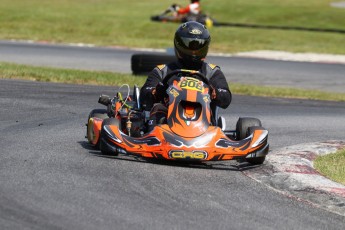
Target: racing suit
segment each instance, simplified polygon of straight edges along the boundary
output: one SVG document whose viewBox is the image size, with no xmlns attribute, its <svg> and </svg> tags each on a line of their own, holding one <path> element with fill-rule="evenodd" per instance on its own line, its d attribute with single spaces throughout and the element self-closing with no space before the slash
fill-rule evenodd
<svg viewBox="0 0 345 230">
<path fill-rule="evenodd" d="M 180 8 L 177 12 L 179 15 L 186 14 L 191 14 L 198 15 L 200 12 L 200 6 L 199 2 L 195 2 L 190 4 L 184 8 Z"/>
<path fill-rule="evenodd" d="M 166 108 L 162 107 L 161 104 L 156 107 L 157 104 L 164 101 L 165 92 L 160 91 L 156 91 L 156 86 L 158 86 L 169 73 L 175 70 L 180 69 L 187 69 L 189 68 L 184 66 L 181 62 L 177 61 L 166 65 L 160 65 L 154 68 L 150 73 L 146 81 L 142 87 L 140 93 L 140 101 L 143 106 L 147 111 L 151 111 L 151 115 L 154 114 L 161 114 L 156 118 L 156 121 L 160 120 L 167 112 Z M 200 72 L 209 80 L 209 84 L 211 89 L 211 107 L 220 107 L 224 109 L 230 105 L 232 99 L 232 95 L 225 77 L 219 66 L 203 62 L 201 66 L 198 70 Z"/>
</svg>

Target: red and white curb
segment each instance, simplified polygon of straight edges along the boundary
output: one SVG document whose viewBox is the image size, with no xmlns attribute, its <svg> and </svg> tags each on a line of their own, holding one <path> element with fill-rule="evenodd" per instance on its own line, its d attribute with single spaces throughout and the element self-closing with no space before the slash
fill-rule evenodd
<svg viewBox="0 0 345 230">
<path fill-rule="evenodd" d="M 313 168 L 313 161 L 318 156 L 336 152 L 337 150 L 345 148 L 345 141 L 328 141 L 319 143 L 301 144 L 287 147 L 271 151 L 267 156 L 265 164 L 259 167 L 244 171 L 243 173 L 249 177 L 289 196 L 297 198 L 306 201 L 319 207 L 341 215 L 345 216 L 345 186 L 330 180 L 322 175 Z"/>
</svg>

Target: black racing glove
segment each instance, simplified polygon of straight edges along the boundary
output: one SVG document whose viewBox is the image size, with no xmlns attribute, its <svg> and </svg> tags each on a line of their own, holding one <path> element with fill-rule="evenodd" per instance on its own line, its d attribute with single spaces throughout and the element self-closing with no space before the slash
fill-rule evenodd
<svg viewBox="0 0 345 230">
<path fill-rule="evenodd" d="M 215 91 L 217 91 L 211 84 L 210 86 L 210 92 L 209 93 L 212 100 L 215 100 L 217 97 L 217 92 Z"/>
<path fill-rule="evenodd" d="M 166 96 L 167 98 L 167 92 L 166 94 L 167 86 L 166 86 L 162 84 L 164 83 L 160 82 L 156 85 L 155 90 L 155 92 L 153 92 L 154 95 L 157 100 L 158 101 L 162 101 Z"/>
</svg>

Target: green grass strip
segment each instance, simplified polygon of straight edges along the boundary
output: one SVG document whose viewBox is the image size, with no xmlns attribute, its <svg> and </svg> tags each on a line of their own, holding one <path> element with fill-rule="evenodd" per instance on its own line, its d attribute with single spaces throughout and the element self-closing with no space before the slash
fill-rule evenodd
<svg viewBox="0 0 345 230">
<path fill-rule="evenodd" d="M 252 85 L 236 84 L 230 84 L 232 92 L 236 94 L 246 95 L 253 96 L 276 97 L 288 98 L 305 99 L 315 100 L 338 101 L 345 101 L 345 93 L 334 93 L 315 90 L 298 89 L 294 88 L 278 87 L 264 86 Z"/>
<path fill-rule="evenodd" d="M 36 67 L 24 65 L 5 63 L 0 63 L 0 78 L 30 80 L 35 81 L 54 82 L 72 84 L 104 85 L 110 86 L 113 85 L 121 86 L 123 84 L 128 84 L 132 87 L 136 83 L 140 88 L 144 83 L 147 77 L 143 76 L 136 76 L 129 74 L 114 73 L 110 72 L 90 71 L 80 70 L 64 69 L 44 67 Z M 252 96 L 277 97 L 319 100 L 338 101 L 345 101 L 345 93 L 332 93 L 313 90 L 308 90 L 288 88 L 263 86 L 238 84 L 239 83 L 230 83 L 230 87 L 233 94 L 247 95 Z"/>
<path fill-rule="evenodd" d="M 320 173 L 329 178 L 332 180 L 345 185 L 345 149 L 343 149 L 333 154 L 329 154 L 324 156 L 319 156 L 314 162 L 314 166 Z"/>
<path fill-rule="evenodd" d="M 141 86 L 145 82 L 146 78 L 144 77 L 134 76 L 130 74 L 114 73 L 110 72 L 98 71 L 89 71 L 83 70 L 65 69 L 45 67 L 38 67 L 0 62 L 0 78 L 30 80 L 34 81 L 51 82 L 71 84 L 105 85 L 109 86 L 114 85 L 120 86 L 123 84 L 127 84 L 132 85 L 136 84 Z"/>
</svg>

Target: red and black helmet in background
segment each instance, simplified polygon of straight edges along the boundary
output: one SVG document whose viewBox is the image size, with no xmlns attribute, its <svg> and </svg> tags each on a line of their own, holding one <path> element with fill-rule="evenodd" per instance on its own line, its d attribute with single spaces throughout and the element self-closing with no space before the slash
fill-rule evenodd
<svg viewBox="0 0 345 230">
<path fill-rule="evenodd" d="M 175 54 L 177 58 L 185 67 L 190 68 L 196 68 L 200 67 L 208 52 L 208 50 L 211 39 L 209 32 L 206 27 L 202 24 L 194 21 L 190 21 L 182 24 L 175 32 L 174 43 Z"/>
</svg>

